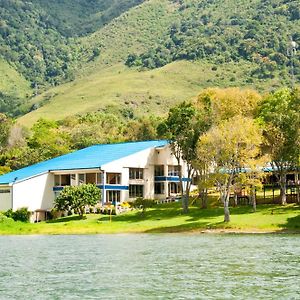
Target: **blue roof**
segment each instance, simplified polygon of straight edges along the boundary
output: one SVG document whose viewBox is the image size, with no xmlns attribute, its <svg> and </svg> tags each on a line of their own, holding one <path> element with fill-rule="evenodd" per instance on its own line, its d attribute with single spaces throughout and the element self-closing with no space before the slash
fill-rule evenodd
<svg viewBox="0 0 300 300">
<path fill-rule="evenodd" d="M 8 184 L 20 181 L 44 173 L 51 171 L 85 169 L 91 169 L 100 168 L 104 165 L 111 162 L 133 154 L 150 148 L 158 147 L 167 145 L 168 141 L 154 141 L 136 142 L 113 144 L 96 145 L 71 153 L 46 161 L 0 176 L 0 184 Z"/>
</svg>

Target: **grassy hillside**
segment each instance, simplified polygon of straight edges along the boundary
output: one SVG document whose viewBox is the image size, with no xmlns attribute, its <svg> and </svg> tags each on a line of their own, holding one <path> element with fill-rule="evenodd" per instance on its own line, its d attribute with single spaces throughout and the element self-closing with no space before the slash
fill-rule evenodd
<svg viewBox="0 0 300 300">
<path fill-rule="evenodd" d="M 81 41 L 86 51 L 87 58 L 91 56 L 90 52 L 95 48 L 99 48 L 101 52 L 100 56 L 86 64 L 81 65 L 86 71 L 90 73 L 108 66 L 118 63 L 123 63 L 129 54 L 133 51 L 141 53 L 147 49 L 153 47 L 158 41 L 167 37 L 169 25 L 178 18 L 177 6 L 168 0 L 151 0 L 145 2 L 139 6 L 133 8 L 111 22 L 108 25 L 89 36 L 82 38 Z M 78 75 L 82 72 L 82 67 Z"/>
<path fill-rule="evenodd" d="M 130 69 L 121 64 L 101 70 L 74 82 L 65 84 L 50 90 L 34 99 L 31 105 L 36 104 L 35 106 L 44 105 L 38 109 L 27 114 L 19 119 L 20 123 L 30 127 L 39 117 L 58 120 L 74 114 L 79 114 L 91 111 L 105 111 L 112 112 L 120 110 L 125 107 L 133 110 L 136 116 L 144 114 L 155 114 L 160 115 L 166 113 L 169 107 L 173 105 L 177 102 L 189 99 L 197 95 L 202 88 L 218 86 L 224 87 L 229 86 L 238 86 L 256 88 L 260 90 L 265 90 L 271 86 L 275 88 L 280 84 L 275 78 L 272 83 L 257 79 L 252 82 L 247 82 L 247 73 L 251 72 L 253 65 L 247 62 L 233 63 L 225 64 L 218 66 L 217 71 L 212 63 L 205 62 L 195 62 L 179 61 L 158 69 L 140 71 L 136 69 Z"/>
<path fill-rule="evenodd" d="M 13 116 L 17 115 L 22 114 L 22 107 L 26 100 L 32 93 L 29 82 L 11 66 L 6 62 L 0 58 L 0 113 L 6 113 L 9 115 Z"/>
<path fill-rule="evenodd" d="M 2 59 L 0 57 L 0 91 L 5 94 L 10 95 L 14 95 L 18 97 L 22 97 L 30 96 L 31 92 L 30 83 L 20 74 L 6 62 Z"/>
<path fill-rule="evenodd" d="M 127 106 L 137 114 L 164 113 L 173 103 L 195 96 L 201 88 L 213 86 L 223 87 L 230 86 L 245 86 L 265 91 L 289 84 L 290 59 L 287 55 L 287 44 L 290 36 L 300 44 L 300 9 L 296 1 L 274 0 L 265 1 L 253 0 L 202 1 L 192 0 L 124 0 L 120 1 L 96 0 L 52 1 L 38 0 L 36 2 L 5 0 L 0 8 L 0 56 L 11 62 L 26 79 L 39 88 L 39 96 L 31 100 L 27 107 L 34 110 L 19 120 L 29 126 L 40 117 L 60 119 L 68 115 L 100 110 L 119 110 Z M 296 79 L 299 80 L 300 64 L 298 55 L 294 60 Z"/>
</svg>

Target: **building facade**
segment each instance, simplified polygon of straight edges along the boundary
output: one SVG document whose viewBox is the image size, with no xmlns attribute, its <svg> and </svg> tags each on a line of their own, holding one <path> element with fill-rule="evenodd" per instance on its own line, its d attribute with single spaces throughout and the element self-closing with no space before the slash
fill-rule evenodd
<svg viewBox="0 0 300 300">
<path fill-rule="evenodd" d="M 65 186 L 73 186 L 90 183 L 96 184 L 102 192 L 99 202 L 116 204 L 126 201 L 132 201 L 139 197 L 150 199 L 163 199 L 180 193 L 179 173 L 182 169 L 183 181 L 186 182 L 186 165 L 183 161 L 179 167 L 167 141 L 148 141 L 142 142 L 126 143 L 94 146 L 65 155 L 7 174 L 0 176 L 0 211 L 11 209 L 15 210 L 26 206 L 31 211 L 48 211 L 53 208 L 55 198 Z"/>
</svg>

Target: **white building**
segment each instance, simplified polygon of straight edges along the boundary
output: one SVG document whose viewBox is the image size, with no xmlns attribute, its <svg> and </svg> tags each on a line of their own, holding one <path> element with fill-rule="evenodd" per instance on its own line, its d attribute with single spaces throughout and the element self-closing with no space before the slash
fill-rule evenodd
<svg viewBox="0 0 300 300">
<path fill-rule="evenodd" d="M 113 204 L 142 197 L 150 199 L 163 199 L 173 194 L 179 194 L 179 168 L 167 141 L 149 141 L 140 142 L 100 145 L 93 146 L 21 169 L 4 175 L 0 176 L 0 211 L 11 209 L 15 210 L 26 206 L 31 211 L 50 211 L 54 205 L 54 200 L 57 195 L 65 186 L 89 183 L 95 183 L 102 191 L 102 203 L 112 202 Z M 182 169 L 184 178 L 186 173 L 186 167 L 183 162 Z"/>
</svg>

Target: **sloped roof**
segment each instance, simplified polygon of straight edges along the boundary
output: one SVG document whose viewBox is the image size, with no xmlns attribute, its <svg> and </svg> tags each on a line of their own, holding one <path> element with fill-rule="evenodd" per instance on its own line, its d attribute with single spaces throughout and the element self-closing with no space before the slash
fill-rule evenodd
<svg viewBox="0 0 300 300">
<path fill-rule="evenodd" d="M 104 165 L 111 162 L 133 154 L 150 148 L 154 148 L 167 145 L 167 141 L 161 140 L 163 141 L 154 141 L 136 142 L 113 144 L 96 145 L 46 161 L 0 176 L 0 183 L 2 185 L 20 181 L 41 174 L 51 171 L 85 169 L 91 169 L 100 168 Z"/>
</svg>

